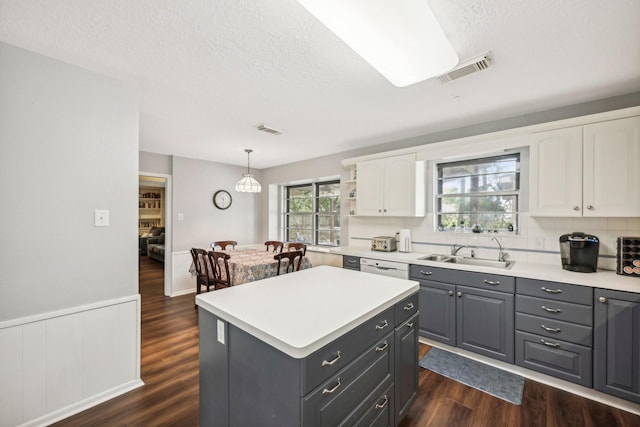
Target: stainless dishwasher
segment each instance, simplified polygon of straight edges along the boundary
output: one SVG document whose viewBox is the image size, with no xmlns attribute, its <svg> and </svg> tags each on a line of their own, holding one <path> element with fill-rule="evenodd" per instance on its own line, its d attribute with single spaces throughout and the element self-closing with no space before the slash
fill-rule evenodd
<svg viewBox="0 0 640 427">
<path fill-rule="evenodd" d="M 399 262 L 386 261 L 374 259 L 361 258 L 360 263 L 360 271 L 381 275 L 399 278 L 408 279 L 409 277 L 409 269 L 408 264 Z"/>
</svg>

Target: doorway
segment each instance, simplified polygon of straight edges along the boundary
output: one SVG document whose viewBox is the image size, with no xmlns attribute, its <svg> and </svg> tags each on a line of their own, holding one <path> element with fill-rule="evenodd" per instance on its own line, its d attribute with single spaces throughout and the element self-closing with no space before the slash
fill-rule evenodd
<svg viewBox="0 0 640 427">
<path fill-rule="evenodd" d="M 171 269 L 172 259 L 171 252 L 171 175 L 143 172 L 139 172 L 138 223 L 138 238 L 140 265 L 153 265 L 157 271 L 160 267 L 164 272 L 162 276 L 163 280 L 157 280 L 158 291 L 167 296 L 171 296 Z"/>
</svg>

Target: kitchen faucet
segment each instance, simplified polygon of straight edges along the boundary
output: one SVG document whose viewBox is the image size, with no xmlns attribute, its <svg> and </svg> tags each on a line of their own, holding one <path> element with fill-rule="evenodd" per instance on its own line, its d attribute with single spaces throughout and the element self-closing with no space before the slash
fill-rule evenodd
<svg viewBox="0 0 640 427">
<path fill-rule="evenodd" d="M 451 255 L 454 256 L 462 249 L 468 246 L 463 245 L 459 245 L 455 243 L 451 246 Z"/>
<path fill-rule="evenodd" d="M 498 260 L 502 262 L 506 262 L 509 257 L 509 254 L 503 250 L 503 248 L 500 242 L 497 237 L 492 237 L 491 241 L 492 240 L 495 240 L 499 247 L 499 251 Z"/>
</svg>

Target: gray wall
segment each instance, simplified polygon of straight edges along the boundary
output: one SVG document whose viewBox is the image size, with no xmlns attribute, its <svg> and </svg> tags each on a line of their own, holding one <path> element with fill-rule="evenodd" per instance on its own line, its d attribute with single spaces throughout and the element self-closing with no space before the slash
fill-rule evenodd
<svg viewBox="0 0 640 427">
<path fill-rule="evenodd" d="M 173 252 L 187 251 L 194 247 L 208 248 L 211 242 L 217 240 L 236 240 L 240 244 L 248 244 L 260 241 L 257 231 L 259 220 L 262 216 L 258 207 L 259 195 L 248 193 L 239 193 L 235 191 L 235 183 L 241 179 L 247 168 L 238 166 L 174 156 L 168 156 L 145 152 L 140 152 L 140 171 L 170 174 L 173 180 L 172 203 L 172 220 Z M 212 196 L 218 190 L 226 190 L 232 195 L 232 204 L 227 210 L 219 210 L 213 205 Z M 252 169 L 258 181 L 262 182 L 261 172 Z M 184 218 L 179 221 L 179 214 Z"/>
<path fill-rule="evenodd" d="M 137 294 L 137 240 L 138 104 L 136 91 L 130 86 L 19 48 L 0 43 L 0 194 L 2 198 L 0 216 L 0 321 L 17 318 Z M 110 227 L 94 227 L 94 209 L 110 210 Z"/>
</svg>

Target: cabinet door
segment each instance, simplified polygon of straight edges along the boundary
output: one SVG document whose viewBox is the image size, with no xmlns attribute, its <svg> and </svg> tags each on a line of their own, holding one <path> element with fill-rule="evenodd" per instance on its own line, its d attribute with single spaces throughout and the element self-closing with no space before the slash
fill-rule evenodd
<svg viewBox="0 0 640 427">
<path fill-rule="evenodd" d="M 602 391 L 640 404 L 640 294 L 596 289 L 594 296 L 594 388 Z"/>
<path fill-rule="evenodd" d="M 510 363 L 514 363 L 514 295 L 505 293 L 490 291 L 461 286 L 457 286 L 456 310 L 457 346 L 487 356 Z"/>
<path fill-rule="evenodd" d="M 640 215 L 640 117 L 627 118 L 588 125 L 584 126 L 584 204 L 583 215 L 597 217 L 631 217 Z"/>
<path fill-rule="evenodd" d="M 383 210 L 384 215 L 395 216 L 415 216 L 416 190 L 416 158 L 414 154 L 407 154 L 409 155 L 396 156 L 385 159 L 385 170 Z"/>
<path fill-rule="evenodd" d="M 537 133 L 531 136 L 530 155 L 530 215 L 537 216 L 578 217 L 582 215 L 582 126 Z"/>
<path fill-rule="evenodd" d="M 395 374 L 394 378 L 395 384 L 395 400 L 396 420 L 395 425 L 397 425 L 404 416 L 417 395 L 418 383 L 418 337 L 417 328 L 418 314 L 416 314 L 401 325 L 395 331 Z"/>
<path fill-rule="evenodd" d="M 374 160 L 366 161 L 357 164 L 358 177 L 357 178 L 357 190 L 356 213 L 360 216 L 379 216 L 383 215 L 384 167 L 384 159 L 378 159 Z"/>
<path fill-rule="evenodd" d="M 456 345 L 456 335 L 455 318 L 456 302 L 454 297 L 455 291 L 455 286 L 443 283 L 425 281 L 421 280 L 421 284 L 419 292 L 419 331 L 421 336 L 454 346 Z"/>
</svg>

